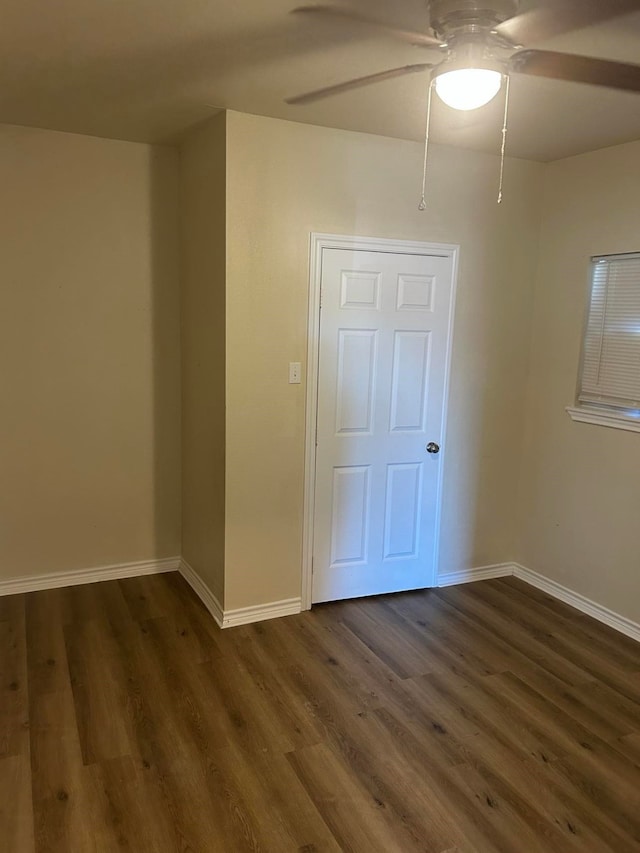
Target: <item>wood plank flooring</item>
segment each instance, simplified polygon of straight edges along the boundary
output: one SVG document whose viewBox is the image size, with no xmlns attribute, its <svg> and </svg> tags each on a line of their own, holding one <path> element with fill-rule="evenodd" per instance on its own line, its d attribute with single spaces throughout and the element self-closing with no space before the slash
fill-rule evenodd
<svg viewBox="0 0 640 853">
<path fill-rule="evenodd" d="M 27 594 L 0 599 L 0 849 L 5 853 L 107 853 L 111 851 L 207 853 L 242 851 L 394 853 L 629 853 L 640 850 L 640 645 L 512 578 L 451 588 L 324 605 L 298 616 L 220 631 L 178 573 Z"/>
</svg>

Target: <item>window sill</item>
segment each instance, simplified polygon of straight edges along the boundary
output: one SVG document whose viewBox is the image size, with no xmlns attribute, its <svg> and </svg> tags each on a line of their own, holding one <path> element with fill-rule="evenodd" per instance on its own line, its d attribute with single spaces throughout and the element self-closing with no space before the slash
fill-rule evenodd
<svg viewBox="0 0 640 853">
<path fill-rule="evenodd" d="M 640 432 L 640 420 L 639 418 L 609 411 L 584 407 L 567 407 L 566 410 L 573 421 L 636 432 Z"/>
</svg>

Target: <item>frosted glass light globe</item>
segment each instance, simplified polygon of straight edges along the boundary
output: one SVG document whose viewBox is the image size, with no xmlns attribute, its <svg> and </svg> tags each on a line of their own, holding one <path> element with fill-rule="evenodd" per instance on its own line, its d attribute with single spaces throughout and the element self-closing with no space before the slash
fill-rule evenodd
<svg viewBox="0 0 640 853">
<path fill-rule="evenodd" d="M 437 76 L 435 82 L 436 92 L 443 102 L 454 109 L 466 111 L 476 109 L 486 104 L 494 98 L 501 88 L 502 82 L 502 74 L 495 70 L 476 68 L 467 68 L 445 72 Z"/>
</svg>

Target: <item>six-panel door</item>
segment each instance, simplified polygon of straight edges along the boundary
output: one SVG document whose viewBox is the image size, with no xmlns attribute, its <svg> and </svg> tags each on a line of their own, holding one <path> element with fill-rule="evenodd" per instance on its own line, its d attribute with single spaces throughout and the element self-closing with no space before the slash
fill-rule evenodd
<svg viewBox="0 0 640 853">
<path fill-rule="evenodd" d="M 313 602 L 319 602 L 430 586 L 434 565 L 438 495 L 442 453 L 427 453 L 427 443 L 443 444 L 442 426 L 453 270 L 451 256 L 323 249 L 322 272 L 313 571 Z"/>
</svg>

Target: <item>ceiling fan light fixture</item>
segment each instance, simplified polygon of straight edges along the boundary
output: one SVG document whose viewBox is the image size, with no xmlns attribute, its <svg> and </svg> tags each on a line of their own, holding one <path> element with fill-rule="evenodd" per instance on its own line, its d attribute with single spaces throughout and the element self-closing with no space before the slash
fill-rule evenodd
<svg viewBox="0 0 640 853">
<path fill-rule="evenodd" d="M 459 68 L 441 72 L 435 79 L 435 88 L 438 95 L 443 102 L 455 110 L 468 111 L 480 108 L 490 102 L 498 93 L 502 85 L 503 74 L 499 71 L 485 68 Z"/>
</svg>

